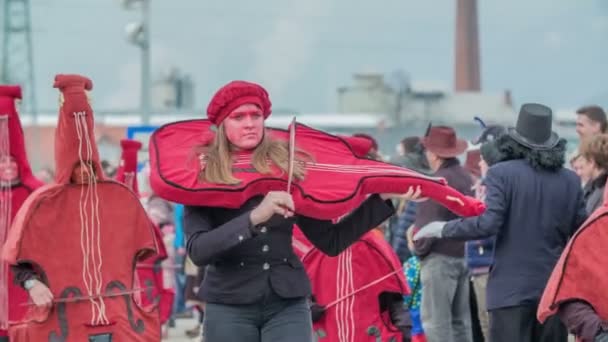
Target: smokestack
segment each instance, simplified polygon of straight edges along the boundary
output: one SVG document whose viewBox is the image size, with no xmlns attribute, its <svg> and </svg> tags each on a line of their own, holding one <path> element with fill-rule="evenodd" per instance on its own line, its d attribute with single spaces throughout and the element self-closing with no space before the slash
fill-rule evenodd
<svg viewBox="0 0 608 342">
<path fill-rule="evenodd" d="M 456 17 L 455 56 L 455 67 L 454 84 L 456 92 L 464 92 L 471 91 L 476 92 L 480 91 L 480 66 L 478 25 L 477 10 L 477 0 L 457 0 Z"/>
</svg>

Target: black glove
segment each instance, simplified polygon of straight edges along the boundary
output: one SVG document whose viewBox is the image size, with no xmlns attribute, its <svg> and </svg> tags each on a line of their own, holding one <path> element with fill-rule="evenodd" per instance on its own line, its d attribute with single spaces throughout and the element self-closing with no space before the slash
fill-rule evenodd
<svg viewBox="0 0 608 342">
<path fill-rule="evenodd" d="M 316 303 L 313 303 L 310 308 L 311 312 L 312 321 L 315 322 L 322 318 L 326 310 L 325 307 Z"/>
</svg>

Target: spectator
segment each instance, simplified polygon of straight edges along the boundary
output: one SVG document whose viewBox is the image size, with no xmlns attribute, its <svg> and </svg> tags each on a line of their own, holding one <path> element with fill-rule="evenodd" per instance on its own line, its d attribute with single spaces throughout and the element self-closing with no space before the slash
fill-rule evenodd
<svg viewBox="0 0 608 342">
<path fill-rule="evenodd" d="M 581 147 L 581 158 L 585 160 L 586 174 L 589 180 L 584 187 L 584 197 L 588 214 L 590 214 L 603 203 L 603 196 L 607 178 L 608 166 L 608 134 L 596 135 L 585 141 Z"/>
<path fill-rule="evenodd" d="M 472 341 L 472 334 L 469 298 L 469 280 L 464 258 L 464 242 L 432 239 L 422 239 L 414 242 L 414 251 L 421 259 L 422 308 L 421 313 L 423 328 L 429 342 L 468 342 Z M 461 166 L 457 157 L 465 152 L 467 146 L 467 142 L 456 137 L 456 132 L 450 127 L 436 126 L 431 128 L 428 136 L 422 139 L 428 164 L 436 177 L 444 177 L 453 188 L 465 194 L 472 195 L 472 182 L 468 172 Z M 432 201 L 418 203 L 414 227 L 420 227 L 435 221 L 446 221 L 458 217 L 444 207 Z"/>
</svg>

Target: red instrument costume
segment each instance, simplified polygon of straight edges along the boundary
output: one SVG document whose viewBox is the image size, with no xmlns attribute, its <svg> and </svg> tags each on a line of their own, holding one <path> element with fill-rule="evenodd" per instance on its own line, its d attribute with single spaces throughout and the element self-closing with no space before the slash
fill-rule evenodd
<svg viewBox="0 0 608 342">
<path fill-rule="evenodd" d="M 361 204 L 369 193 L 405 193 L 413 186 L 420 186 L 424 197 L 430 197 L 461 216 L 477 216 L 485 209 L 483 203 L 463 195 L 447 185 L 444 179 L 428 177 L 405 168 L 360 157 L 361 148 L 351 146 L 354 140 L 348 140 L 297 123 L 290 128 L 295 130 L 296 147 L 312 156 L 312 161 L 306 162 L 306 175 L 303 181 L 295 181 L 291 190 L 298 214 L 318 219 L 332 219 L 346 214 Z M 250 198 L 272 191 L 286 191 L 289 176 L 277 170 L 272 174 L 259 174 L 251 167 L 251 152 L 235 153 L 232 167 L 234 176 L 243 181 L 237 185 L 224 185 L 201 182 L 198 177 L 200 170 L 199 157 L 194 152 L 194 146 L 206 146 L 214 139 L 213 122 L 205 119 L 184 121 L 164 125 L 153 134 L 150 141 L 151 185 L 156 194 L 167 200 L 188 205 L 233 208 L 238 208 Z M 267 128 L 266 133 L 277 139 L 289 141 L 289 131 Z"/>
<path fill-rule="evenodd" d="M 165 288 L 163 280 L 163 269 L 161 263 L 168 258 L 167 250 L 163 242 L 163 235 L 159 227 L 153 224 L 156 241 L 159 250 L 157 254 L 150 256 L 138 263 L 136 267 L 140 285 L 146 289 L 141 297 L 141 302 L 144 307 L 154 306 L 158 305 L 161 323 L 163 324 L 168 321 L 171 315 L 172 311 L 173 302 L 175 294 L 173 288 Z M 139 197 L 137 177 L 137 155 L 142 146 L 140 142 L 135 140 L 123 139 L 121 142 L 122 154 L 120 164 L 117 170 L 116 176 L 116 180 L 126 185 Z"/>
<path fill-rule="evenodd" d="M 15 162 L 17 169 L 17 179 L 13 181 L 0 180 L 0 252 L 1 252 L 13 220 L 17 212 L 26 199 L 34 190 L 44 184 L 33 176 L 27 157 L 23 131 L 14 101 L 21 98 L 21 88 L 17 86 L 0 86 L 0 164 Z M 6 262 L 0 261 L 0 336 L 8 336 L 8 322 L 22 319 L 27 308 L 19 304 L 26 302 L 28 298 L 28 293 L 13 281 L 13 275 L 9 270 L 9 266 Z"/>
<path fill-rule="evenodd" d="M 93 134 L 94 127 L 93 114 L 85 91 L 93 87 L 89 79 L 76 75 L 57 75 L 53 86 L 61 90 L 61 104 L 55 139 L 56 176 L 54 184 L 40 188 L 28 198 L 17 214 L 3 253 L 3 259 L 14 265 L 31 264 L 43 283 L 49 287 L 55 299 L 52 309 L 33 307 L 23 321 L 9 327 L 11 341 L 51 342 L 114 341 L 160 341 L 160 325 L 156 309 L 144 310 L 133 301 L 133 287 L 136 262 L 150 253 L 156 253 L 158 248 L 151 223 L 138 199 L 126 186 L 104 178 Z"/>
<path fill-rule="evenodd" d="M 603 206 L 597 208 L 570 240 L 563 252 L 550 277 L 545 289 L 538 308 L 537 315 L 540 322 L 544 322 L 550 316 L 556 313 L 560 304 L 573 300 L 585 301 L 589 304 L 603 321 L 608 321 L 608 297 L 605 290 L 608 285 L 608 278 L 605 271 L 608 267 L 608 259 L 605 252 L 605 247 L 608 237 L 608 186 L 604 194 Z"/>
<path fill-rule="evenodd" d="M 298 229 L 294 229 L 294 250 L 299 255 L 304 252 L 302 259 L 311 282 L 316 302 L 326 308 L 326 313 L 313 325 L 318 341 L 336 342 L 347 341 L 351 342 L 377 340 L 382 341 L 402 341 L 402 334 L 391 322 L 388 308 L 380 306 L 380 296 L 384 293 L 407 295 L 409 290 L 398 258 L 384 239 L 381 232 L 375 229 L 362 236 L 360 240 L 336 257 L 329 257 L 314 247 Z"/>
</svg>

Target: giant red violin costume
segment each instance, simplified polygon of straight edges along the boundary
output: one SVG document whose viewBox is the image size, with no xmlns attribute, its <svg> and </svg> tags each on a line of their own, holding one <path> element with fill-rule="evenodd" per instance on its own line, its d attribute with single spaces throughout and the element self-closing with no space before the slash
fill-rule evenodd
<svg viewBox="0 0 608 342">
<path fill-rule="evenodd" d="M 382 293 L 389 292 L 404 295 L 410 293 L 400 262 L 394 252 L 384 239 L 381 232 L 375 229 L 365 234 L 355 243 L 336 257 L 329 257 L 313 246 L 298 229 L 294 229 L 294 249 L 298 255 L 304 254 L 301 258 L 311 282 L 316 302 L 326 308 L 326 313 L 313 325 L 318 342 L 336 342 L 347 341 L 351 342 L 378 341 L 402 341 L 402 334 L 391 322 L 387 308 L 380 308 L 379 299 Z M 301 248 L 296 247 L 297 243 Z"/>
<path fill-rule="evenodd" d="M 550 277 L 544 292 L 537 312 L 537 316 L 540 322 L 544 322 L 547 318 L 556 313 L 560 304 L 572 300 L 580 300 L 589 303 L 603 321 L 608 321 L 608 297 L 605 290 L 608 285 L 608 276 L 605 272 L 608 268 L 608 257 L 605 251 L 605 247 L 608 240 L 608 186 L 605 191 L 603 205 L 597 209 L 592 214 L 570 240 L 563 252 Z"/>
<path fill-rule="evenodd" d="M 27 157 L 23 130 L 20 121 L 15 104 L 16 100 L 21 99 L 22 95 L 20 86 L 0 86 L 0 164 L 10 162 L 11 157 L 17 166 L 18 182 L 5 182 L 0 180 L 0 252 L 1 252 L 13 220 L 17 212 L 28 196 L 36 189 L 44 184 L 33 176 Z M 14 283 L 12 274 L 9 270 L 9 266 L 6 262 L 0 261 L 0 336 L 8 336 L 8 322 L 22 319 L 27 307 L 18 304 L 27 301 L 28 295 L 26 291 Z"/>
<path fill-rule="evenodd" d="M 157 310 L 146 311 L 134 302 L 133 293 L 139 290 L 133 288 L 136 261 L 157 250 L 153 228 L 138 198 L 124 185 L 104 178 L 93 134 L 94 124 L 93 114 L 85 90 L 92 90 L 92 81 L 77 75 L 57 75 L 54 86 L 61 91 L 61 104 L 55 138 L 56 183 L 40 188 L 28 198 L 18 213 L 3 252 L 3 259 L 12 264 L 30 263 L 53 294 L 55 302 L 50 310 L 33 310 L 20 322 L 9 327 L 11 341 L 50 342 L 113 341 L 160 341 L 160 326 Z M 74 169 L 86 182 L 74 183 L 71 179 Z"/>
<path fill-rule="evenodd" d="M 136 267 L 140 285 L 146 289 L 141 297 L 141 302 L 144 307 L 154 306 L 158 305 L 161 324 L 167 322 L 171 316 L 173 303 L 175 294 L 173 288 L 165 288 L 163 280 L 163 273 L 162 262 L 168 258 L 167 250 L 163 242 L 163 238 L 162 233 L 159 227 L 153 224 L 155 237 L 158 248 L 158 254 L 151 255 L 138 263 Z M 142 146 L 141 142 L 135 140 L 123 139 L 121 143 L 122 152 L 121 159 L 116 175 L 116 180 L 126 185 L 139 197 L 137 177 L 137 159 L 138 153 Z"/>
<path fill-rule="evenodd" d="M 297 214 L 319 219 L 332 219 L 346 214 L 361 204 L 369 193 L 405 193 L 413 186 L 420 186 L 424 197 L 429 197 L 461 216 L 477 216 L 484 210 L 483 204 L 473 198 L 467 197 L 447 185 L 444 179 L 427 177 L 405 168 L 361 157 L 359 150 L 347 139 L 326 133 L 295 122 L 290 128 L 291 132 L 286 130 L 267 128 L 266 133 L 279 140 L 290 142 L 290 133 L 295 133 L 295 148 L 311 155 L 312 161 L 305 162 L 306 175 L 303 181 L 295 181 L 291 189 Z M 235 153 L 233 159 L 233 175 L 243 182 L 237 185 L 220 185 L 200 181 L 198 176 L 201 169 L 199 158 L 194 152 L 195 146 L 207 146 L 213 141 L 215 125 L 241 104 L 249 103 L 258 104 L 266 117 L 270 114 L 270 101 L 266 92 L 259 86 L 245 81 L 233 81 L 220 90 L 208 108 L 209 119 L 193 120 L 171 123 L 158 128 L 151 137 L 149 149 L 151 166 L 150 183 L 156 194 L 169 201 L 190 205 L 232 208 L 239 208 L 249 199 L 255 196 L 264 195 L 270 191 L 286 191 L 290 176 L 276 169 L 272 174 L 259 174 L 251 166 L 251 152 Z"/>
</svg>

